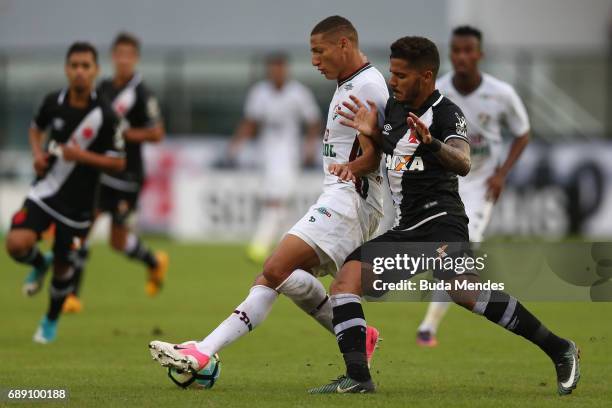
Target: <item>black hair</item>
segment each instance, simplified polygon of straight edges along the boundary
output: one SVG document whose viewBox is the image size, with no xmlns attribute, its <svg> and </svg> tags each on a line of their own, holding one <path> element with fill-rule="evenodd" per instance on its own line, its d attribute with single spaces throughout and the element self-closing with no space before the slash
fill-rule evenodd
<svg viewBox="0 0 612 408">
<path fill-rule="evenodd" d="M 280 63 L 278 64 L 283 64 L 288 63 L 290 59 L 289 55 L 285 52 L 281 51 L 276 51 L 267 54 L 264 59 L 266 65 Z"/>
<path fill-rule="evenodd" d="M 347 37 L 356 44 L 358 43 L 358 35 L 357 31 L 351 22 L 347 19 L 338 15 L 334 15 L 326 18 L 319 22 L 311 31 L 311 35 L 320 34 L 338 33 Z"/>
<path fill-rule="evenodd" d="M 403 59 L 411 65 L 419 69 L 429 69 L 433 72 L 434 78 L 437 76 L 440 64 L 440 60 L 438 50 L 435 44 L 427 38 L 415 36 L 406 36 L 395 41 L 391 46 L 391 54 L 390 58 L 394 58 Z"/>
<path fill-rule="evenodd" d="M 95 47 L 91 43 L 87 42 L 74 42 L 68 49 L 66 54 L 65 61 L 67 62 L 72 54 L 88 52 L 92 54 L 94 59 L 94 63 L 98 64 L 98 53 Z"/>
<path fill-rule="evenodd" d="M 481 48 L 482 46 L 483 36 L 480 30 L 472 26 L 467 25 L 463 25 L 455 28 L 452 32 L 452 36 L 468 36 L 475 37 L 478 41 Z"/>
<path fill-rule="evenodd" d="M 126 45 L 130 45 L 134 47 L 139 54 L 140 52 L 140 46 L 141 48 L 140 40 L 134 35 L 130 33 L 126 32 L 120 32 L 115 38 L 112 44 L 112 49 L 116 48 L 119 45 L 125 44 Z"/>
</svg>

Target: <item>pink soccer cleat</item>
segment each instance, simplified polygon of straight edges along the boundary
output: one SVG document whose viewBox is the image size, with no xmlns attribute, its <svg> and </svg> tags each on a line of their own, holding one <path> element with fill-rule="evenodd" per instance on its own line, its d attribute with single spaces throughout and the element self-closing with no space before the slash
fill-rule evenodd
<svg viewBox="0 0 612 408">
<path fill-rule="evenodd" d="M 374 352 L 378 346 L 378 342 L 382 340 L 379 336 L 379 331 L 375 328 L 371 326 L 367 326 L 366 333 L 366 354 L 368 366 L 369 368 Z"/>
<path fill-rule="evenodd" d="M 432 348 L 437 346 L 438 345 L 438 341 L 435 334 L 433 332 L 427 331 L 419 331 L 418 333 L 417 331 L 416 341 L 418 346 Z"/>
<path fill-rule="evenodd" d="M 179 344 L 174 344 L 161 341 L 153 341 L 149 343 L 149 349 L 152 357 L 164 367 L 173 367 L 180 370 L 186 371 L 197 372 L 206 367 L 211 357 L 204 354 L 197 350 L 195 341 L 190 341 Z"/>
</svg>

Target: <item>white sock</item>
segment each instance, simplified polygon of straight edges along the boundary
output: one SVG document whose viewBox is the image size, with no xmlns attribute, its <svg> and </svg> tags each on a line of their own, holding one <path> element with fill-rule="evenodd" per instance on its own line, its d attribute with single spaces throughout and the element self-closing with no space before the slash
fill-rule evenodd
<svg viewBox="0 0 612 408">
<path fill-rule="evenodd" d="M 254 237 L 252 238 L 251 245 L 253 246 L 270 247 L 275 243 L 278 238 L 280 229 L 283 225 L 286 212 L 285 206 L 264 206 L 261 212 Z"/>
<path fill-rule="evenodd" d="M 311 316 L 327 330 L 333 333 L 332 314 L 332 307 L 324 286 L 318 279 L 311 274 L 301 269 L 296 269 L 291 274 L 276 290 L 290 298 L 295 304 Z"/>
<path fill-rule="evenodd" d="M 439 301 L 433 301 L 429 303 L 427 312 L 424 319 L 420 325 L 418 329 L 419 332 L 428 331 L 432 333 L 432 334 L 436 334 L 439 325 L 451 304 L 451 302 Z M 436 297 L 436 293 L 434 293 L 434 298 Z"/>
<path fill-rule="evenodd" d="M 212 355 L 251 331 L 266 319 L 278 294 L 274 289 L 261 285 L 257 285 L 252 287 L 247 297 L 234 311 L 229 317 L 225 320 L 204 339 L 196 344 L 198 351 L 209 356 Z"/>
</svg>

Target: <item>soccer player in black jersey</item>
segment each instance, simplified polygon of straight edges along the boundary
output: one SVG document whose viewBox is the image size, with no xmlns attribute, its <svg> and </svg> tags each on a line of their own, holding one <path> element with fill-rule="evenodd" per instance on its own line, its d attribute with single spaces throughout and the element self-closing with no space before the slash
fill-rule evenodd
<svg viewBox="0 0 612 408">
<path fill-rule="evenodd" d="M 161 288 L 168 266 L 168 255 L 162 251 L 153 253 L 129 227 L 128 219 L 136 208 L 139 195 L 143 185 L 145 176 L 142 148 L 143 144 L 160 142 L 166 136 L 157 100 L 146 86 L 141 76 L 136 70 L 140 52 L 140 41 L 130 33 L 119 33 L 113 42 L 111 51 L 114 70 L 114 77 L 102 80 L 98 88 L 98 93 L 109 101 L 121 120 L 127 161 L 125 170 L 117 174 L 102 174 L 101 185 L 97 207 L 98 213 L 108 213 L 112 217 L 110 240 L 111 247 L 132 259 L 141 261 L 148 269 L 145 291 L 151 296 L 156 295 Z M 82 273 L 88 254 L 88 249 L 86 245 L 79 251 L 75 274 L 75 290 L 65 301 L 64 312 L 79 312 L 82 306 L 78 294 Z"/>
<path fill-rule="evenodd" d="M 35 116 L 29 132 L 29 139 L 33 156 L 34 168 L 37 176 L 21 209 L 13 216 L 11 228 L 6 240 L 7 251 L 15 261 L 33 266 L 37 280 L 41 280 L 49 265 L 53 263 L 53 276 L 50 288 L 50 305 L 33 338 L 35 342 L 48 343 L 56 338 L 57 323 L 65 297 L 72 291 L 74 269 L 73 265 L 74 253 L 81 245 L 88 232 L 94 217 L 95 196 L 101 172 L 121 172 L 125 166 L 124 141 L 118 129 L 119 122 L 110 105 L 100 98 L 95 89 L 95 80 L 99 70 L 96 49 L 88 43 L 76 42 L 68 50 L 65 60 L 65 73 L 68 80 L 68 87 L 47 95 Z M 43 256 L 37 245 L 40 235 L 52 224 L 56 225 L 52 258 Z"/>
<path fill-rule="evenodd" d="M 389 84 L 394 92 L 385 109 L 385 123 L 382 129 L 377 128 L 375 103 L 365 100 L 370 109 L 354 96 L 344 104 L 351 112 L 339 112 L 345 117 L 344 124 L 371 138 L 381 145 L 386 156 L 390 188 L 397 207 L 396 227 L 371 241 L 390 244 L 401 242 L 468 243 L 468 222 L 458 191 L 457 175 L 466 175 L 470 169 L 470 148 L 466 138 L 466 124 L 462 111 L 435 89 L 435 80 L 439 66 L 439 56 L 436 46 L 430 40 L 420 37 L 404 37 L 391 44 L 390 68 L 391 76 Z M 369 259 L 363 249 L 367 243 L 349 256 L 331 287 L 334 331 L 346 364 L 346 374 L 329 384 L 310 390 L 313 394 L 330 393 L 362 393 L 375 391 L 365 356 L 365 333 L 366 323 L 361 303 L 361 296 L 368 287 L 362 287 L 362 274 L 369 269 L 362 269 L 362 261 Z M 453 301 L 539 346 L 552 360 L 556 369 L 559 395 L 569 394 L 576 386 L 580 376 L 578 350 L 574 342 L 559 337 L 552 333 L 515 298 L 503 291 L 448 291 Z M 451 273 L 453 278 L 475 282 L 475 275 Z"/>
</svg>

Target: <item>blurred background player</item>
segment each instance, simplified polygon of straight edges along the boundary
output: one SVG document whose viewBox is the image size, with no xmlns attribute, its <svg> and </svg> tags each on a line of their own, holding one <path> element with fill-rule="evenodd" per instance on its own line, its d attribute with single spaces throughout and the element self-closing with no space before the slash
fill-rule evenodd
<svg viewBox="0 0 612 408">
<path fill-rule="evenodd" d="M 509 84 L 480 71 L 479 64 L 483 56 L 481 31 L 469 26 L 460 26 L 453 30 L 450 47 L 450 57 L 453 70 L 437 80 L 436 86 L 440 92 L 459 106 L 465 115 L 471 149 L 472 168 L 469 174 L 459 179 L 459 190 L 469 221 L 469 237 L 471 242 L 481 242 L 486 228 L 490 220 L 493 208 L 503 189 L 508 174 L 529 142 L 529 120 L 525 107 L 513 87 Z M 443 301 L 446 295 L 441 292 L 435 294 L 424 319 L 417 331 L 417 344 L 432 347 L 437 345 L 436 331 L 451 303 Z M 515 137 L 506 157 L 502 163 L 502 131 L 504 127 Z"/>
<path fill-rule="evenodd" d="M 95 90 L 95 80 L 99 71 L 96 49 L 88 43 L 79 43 L 72 44 L 65 58 L 65 73 L 68 80 L 68 87 L 47 95 L 35 116 L 29 132 L 29 138 L 37 177 L 28 194 L 22 208 L 13 216 L 11 228 L 6 240 L 7 251 L 15 261 L 34 266 L 36 276 L 41 282 L 51 262 L 51 257 L 43 257 L 37 245 L 41 233 L 54 223 L 55 233 L 53 248 L 53 277 L 50 288 L 50 304 L 46 315 L 42 318 L 33 340 L 40 343 L 47 343 L 55 339 L 57 331 L 57 323 L 65 297 L 72 291 L 74 270 L 73 256 L 85 239 L 94 219 L 94 203 L 101 171 L 121 171 L 125 167 L 124 142 L 118 126 L 118 120 L 111 107 Z M 48 138 L 46 148 L 41 148 L 46 134 Z"/>
<path fill-rule="evenodd" d="M 148 295 L 155 296 L 161 288 L 168 266 L 168 256 L 164 251 L 152 252 L 130 228 L 127 222 L 137 207 L 138 199 L 144 182 L 145 174 L 142 146 L 146 142 L 155 143 L 163 140 L 165 133 L 158 102 L 144 83 L 141 74 L 136 71 L 140 53 L 140 42 L 133 34 L 121 33 L 113 40 L 111 55 L 114 71 L 114 77 L 103 80 L 98 87 L 98 94 L 108 100 L 121 120 L 121 129 L 125 140 L 126 166 L 124 171 L 118 174 L 102 174 L 97 207 L 97 213 L 109 213 L 111 217 L 110 245 L 113 249 L 141 262 L 147 267 L 148 273 L 145 289 Z M 88 248 L 85 244 L 78 253 L 76 265 L 74 291 L 65 301 L 64 312 L 79 312 L 82 307 L 78 294 L 81 282 L 82 274 L 88 254 Z"/>
<path fill-rule="evenodd" d="M 281 233 L 287 226 L 289 205 L 299 181 L 299 175 L 303 157 L 307 164 L 313 164 L 319 139 L 321 125 L 320 112 L 312 92 L 298 81 L 290 78 L 288 55 L 281 53 L 267 55 L 266 62 L 266 79 L 254 84 L 247 97 L 244 110 L 244 116 L 230 144 L 229 157 L 231 162 L 235 162 L 241 148 L 247 140 L 256 136 L 260 136 L 259 151 L 263 172 L 263 199 L 261 211 L 255 233 L 247 251 L 248 257 L 254 262 L 263 263 Z M 300 139 L 303 123 L 306 127 L 306 139 L 304 145 Z"/>
</svg>

